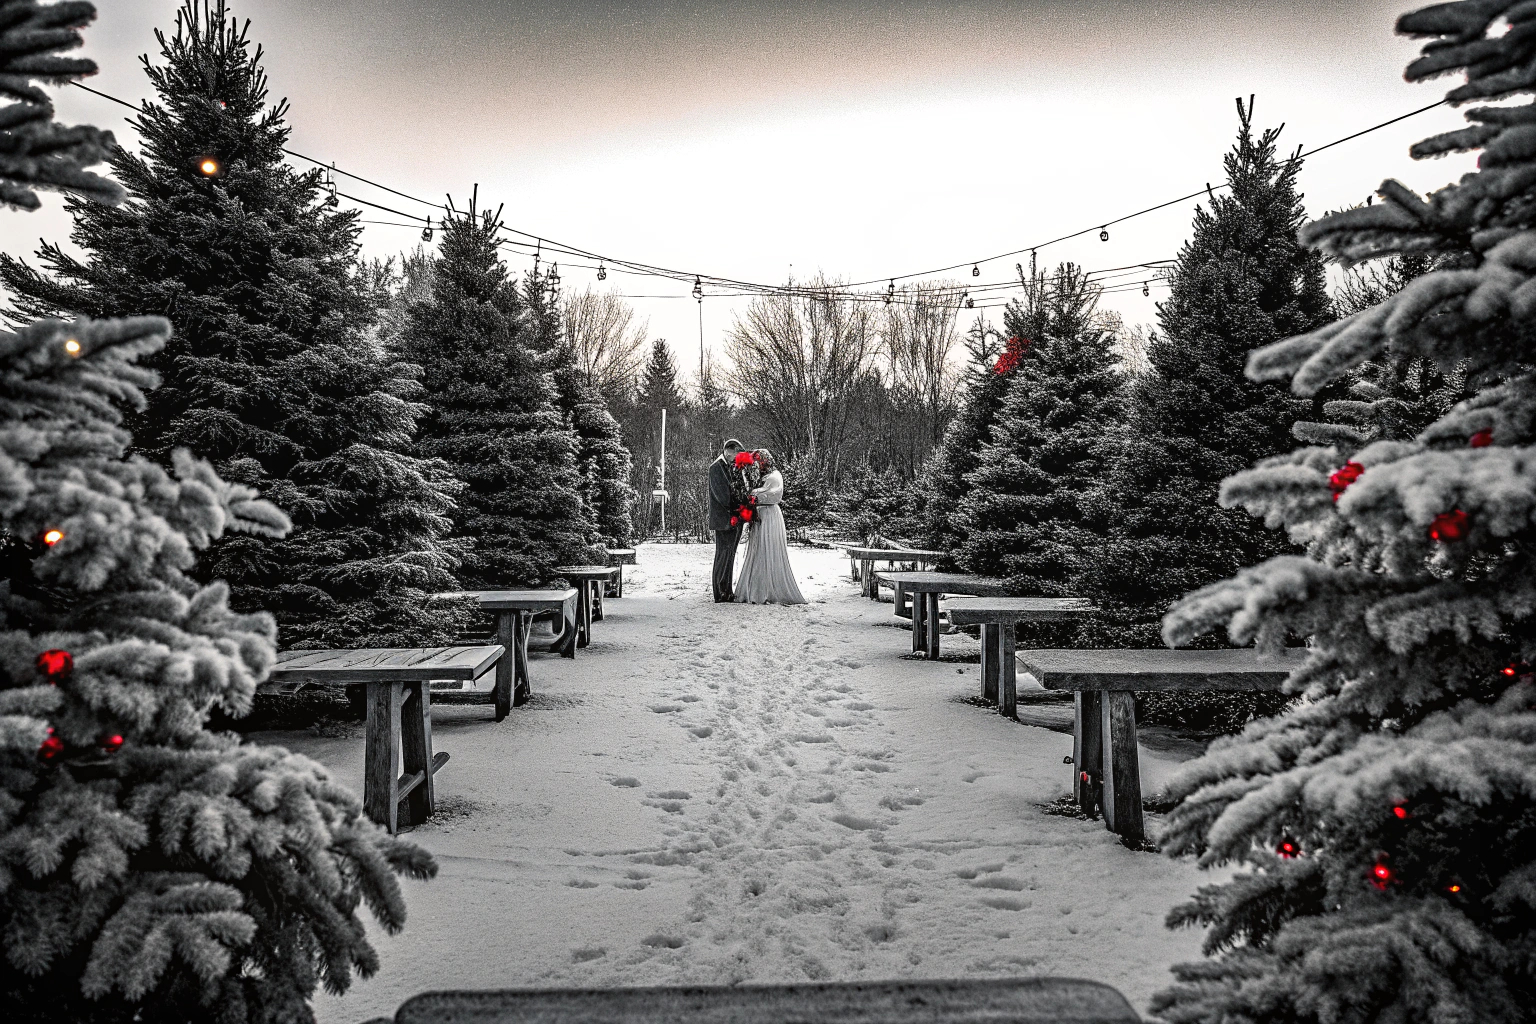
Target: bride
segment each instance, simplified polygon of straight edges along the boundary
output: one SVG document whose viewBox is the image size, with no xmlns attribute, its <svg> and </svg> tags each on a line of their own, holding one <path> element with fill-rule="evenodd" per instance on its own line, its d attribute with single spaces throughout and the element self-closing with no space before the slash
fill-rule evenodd
<svg viewBox="0 0 1536 1024">
<path fill-rule="evenodd" d="M 797 584 L 788 558 L 787 537 L 782 510 L 778 507 L 783 497 L 784 483 L 770 452 L 761 448 L 754 453 L 763 475 L 761 485 L 750 493 L 755 500 L 755 513 L 749 527 L 750 533 L 741 571 L 734 589 L 736 602 L 791 604 L 807 603 Z"/>
</svg>

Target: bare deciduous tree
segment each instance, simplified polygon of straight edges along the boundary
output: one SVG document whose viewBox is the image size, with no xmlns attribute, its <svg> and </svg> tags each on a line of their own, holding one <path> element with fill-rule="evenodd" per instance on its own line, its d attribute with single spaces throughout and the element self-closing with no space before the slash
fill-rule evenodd
<svg viewBox="0 0 1536 1024">
<path fill-rule="evenodd" d="M 880 350 L 887 369 L 892 400 L 901 408 L 908 410 L 908 430 L 916 447 L 926 451 L 939 441 L 954 404 L 959 378 L 953 357 L 959 342 L 957 320 L 965 292 L 962 286 L 951 282 L 923 282 L 896 291 L 894 301 L 886 305 L 880 333 Z"/>
<path fill-rule="evenodd" d="M 620 408 L 632 402 L 646 342 L 647 324 L 634 325 L 634 309 L 614 292 L 597 292 L 589 287 L 584 291 L 570 296 L 564 302 L 563 315 L 565 335 L 590 386 L 604 396 L 611 408 Z"/>
<path fill-rule="evenodd" d="M 777 293 L 754 299 L 732 326 L 725 341 L 731 364 L 725 383 L 735 397 L 760 416 L 774 446 L 800 475 L 834 486 L 840 476 L 857 405 L 853 398 L 869 375 L 877 344 L 873 313 L 868 304 L 839 293 L 836 284 L 819 277 L 791 293 Z"/>
</svg>

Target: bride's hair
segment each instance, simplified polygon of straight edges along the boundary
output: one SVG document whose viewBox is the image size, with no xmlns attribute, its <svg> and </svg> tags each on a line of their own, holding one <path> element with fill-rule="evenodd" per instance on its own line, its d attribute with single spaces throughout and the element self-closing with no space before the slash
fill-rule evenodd
<svg viewBox="0 0 1536 1024">
<path fill-rule="evenodd" d="M 765 472 L 773 471 L 777 469 L 776 463 L 771 453 L 766 449 L 758 449 L 754 453 L 761 469 Z"/>
</svg>

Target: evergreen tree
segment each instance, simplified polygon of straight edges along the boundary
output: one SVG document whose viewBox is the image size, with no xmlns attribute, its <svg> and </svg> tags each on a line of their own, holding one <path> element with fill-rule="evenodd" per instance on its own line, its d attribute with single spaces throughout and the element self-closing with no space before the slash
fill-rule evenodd
<svg viewBox="0 0 1536 1024">
<path fill-rule="evenodd" d="M 1394 180 L 1379 188 L 1383 203 L 1330 216 L 1306 228 L 1301 239 L 1347 261 L 1423 251 L 1439 265 L 1371 309 L 1255 352 L 1248 366 L 1254 379 L 1288 379 L 1297 395 L 1312 395 L 1371 359 L 1394 365 L 1428 359 L 1444 374 L 1461 368 L 1475 393 L 1411 439 L 1302 448 L 1228 480 L 1221 499 L 1287 530 L 1308 554 L 1279 557 L 1189 597 L 1164 621 L 1167 642 L 1180 643 L 1222 626 L 1235 640 L 1273 644 L 1289 633 L 1309 637 L 1310 657 L 1286 685 L 1307 701 L 1281 718 L 1260 721 L 1189 765 L 1174 782 L 1165 845 L 1174 853 L 1197 853 L 1203 866 L 1235 865 L 1243 869 L 1173 913 L 1169 922 L 1206 924 L 1209 961 L 1177 968 L 1178 986 L 1154 1000 L 1154 1013 L 1173 1023 L 1254 1020 L 1341 1024 L 1393 1021 L 1522 1022 L 1536 1017 L 1536 677 L 1532 446 L 1536 439 L 1536 379 L 1529 356 L 1536 332 L 1536 164 L 1526 140 L 1536 116 L 1536 71 L 1531 60 L 1536 10 L 1512 0 L 1480 0 L 1433 6 L 1400 18 L 1398 32 L 1431 39 L 1405 76 L 1411 81 L 1465 73 L 1450 102 L 1501 101 L 1467 111 L 1471 126 L 1418 143 L 1415 158 L 1481 148 L 1478 170 L 1423 200 Z"/>
<path fill-rule="evenodd" d="M 1221 508 L 1216 499 L 1219 482 L 1242 467 L 1292 447 L 1291 428 L 1306 406 L 1275 385 L 1247 380 L 1242 371 L 1248 350 L 1323 325 L 1330 313 L 1322 257 L 1296 243 L 1304 212 L 1296 185 L 1299 161 L 1276 158 L 1277 129 L 1254 135 L 1251 107 L 1238 103 L 1240 127 L 1236 144 L 1224 159 L 1230 189 L 1197 209 L 1192 237 L 1186 242 L 1171 273 L 1171 294 L 1157 309 L 1162 330 L 1148 348 L 1149 369 L 1131 383 L 1125 429 L 1106 439 L 1111 458 L 1104 487 L 1093 497 L 1096 518 L 1108 537 L 1086 564 L 1077 588 L 1105 611 L 1082 631 L 1087 646 L 1158 646 L 1158 622 L 1171 604 L 1184 594 L 1290 548 L 1286 541 L 1237 511 Z M 1219 703 L 1244 703 L 1242 698 L 1220 697 Z"/>
<path fill-rule="evenodd" d="M 957 552 L 965 540 L 962 523 L 954 514 L 969 487 L 965 478 L 979 467 L 979 450 L 987 439 L 1009 382 L 1023 354 L 1028 350 L 1028 334 L 1017 333 L 1019 314 L 1011 303 L 1004 313 L 1004 329 L 1010 331 L 1007 342 L 999 344 L 999 335 L 978 317 L 964 338 L 968 359 L 961 388 L 962 404 L 924 467 L 920 487 L 924 500 L 922 540 L 929 549 Z M 945 568 L 954 568 L 952 558 Z"/>
<path fill-rule="evenodd" d="M 604 398 L 592 385 L 564 331 L 564 309 L 559 297 L 559 276 L 554 268 L 545 275 L 536 270 L 523 281 L 523 299 L 529 312 L 534 347 L 550 371 L 555 405 L 566 425 L 577 438 L 577 465 L 583 498 L 598 535 L 606 542 L 619 547 L 632 542 L 635 493 L 629 482 L 632 469 L 630 453 L 624 442 L 620 426 L 608 409 Z"/>
<path fill-rule="evenodd" d="M 111 133 L 91 126 L 63 126 L 54 121 L 52 100 L 33 80 L 61 84 L 97 73 L 96 63 L 87 59 L 64 57 L 58 52 L 81 46 L 80 29 L 95 19 L 95 5 L 79 0 L 45 4 L 32 0 L 0 0 L 0 96 L 16 101 L 0 109 L 0 203 L 32 211 L 41 205 L 34 188 L 60 189 L 97 202 L 116 205 L 124 197 L 120 185 L 84 169 L 106 161 L 115 144 Z"/>
<path fill-rule="evenodd" d="M 455 534 L 473 547 L 464 553 L 460 576 L 471 586 L 496 588 L 548 582 L 558 565 L 588 562 L 597 536 L 582 497 L 577 463 L 578 441 L 556 407 L 554 386 L 534 346 L 537 328 L 498 252 L 500 224 L 495 213 L 477 211 L 473 202 L 469 210 L 446 218 L 428 299 L 409 305 L 395 348 L 400 356 L 421 367 L 428 411 L 419 424 L 418 449 L 423 457 L 443 460 L 467 487 L 453 513 Z"/>
<path fill-rule="evenodd" d="M 260 51 L 219 1 L 186 0 L 173 36 L 158 35 L 164 64 L 145 66 L 160 101 L 137 116 L 146 156 L 115 150 L 111 163 L 133 201 L 115 209 L 68 198 L 83 263 L 50 243 L 38 254 L 53 276 L 0 255 L 0 278 L 15 294 L 22 318 L 63 314 L 98 317 L 163 312 L 176 327 L 171 342 L 145 360 L 164 382 L 128 420 L 138 449 L 165 465 L 176 447 L 191 446 L 211 458 L 221 476 L 256 488 L 292 516 L 295 528 L 284 540 L 245 535 L 222 541 L 206 559 L 200 575 L 230 581 L 234 608 L 275 612 L 284 646 L 410 645 L 448 641 L 455 628 L 450 611 L 427 608 L 424 593 L 453 587 L 453 553 L 443 543 L 454 484 L 443 465 L 421 462 L 408 453 L 420 387 L 409 368 L 379 357 L 366 338 L 375 312 L 356 272 L 357 214 L 334 212 L 322 199 L 319 172 L 297 173 L 283 163 L 285 103 L 269 107 Z"/>
<path fill-rule="evenodd" d="M 827 524 L 840 536 L 866 546 L 874 543 L 876 537 L 899 538 L 912 535 L 921 524 L 914 512 L 917 486 L 915 481 L 902 479 L 893 468 L 878 472 L 866 461 L 857 467 L 828 499 L 826 509 Z"/>
<path fill-rule="evenodd" d="M 1105 453 L 1104 438 L 1121 419 L 1124 381 L 1112 338 L 1095 317 L 1099 292 L 1082 269 L 1068 262 L 1049 275 L 1037 274 L 1030 282 L 1016 319 L 1032 325 L 1035 342 L 1010 379 L 973 471 L 964 478 L 970 488 L 956 513 L 964 540 L 957 557 L 968 572 L 1006 578 L 1010 592 L 1027 596 L 1067 596 L 1073 594 L 1082 557 L 1099 539 L 1086 523 L 1085 496 L 1101 482 Z"/>
</svg>

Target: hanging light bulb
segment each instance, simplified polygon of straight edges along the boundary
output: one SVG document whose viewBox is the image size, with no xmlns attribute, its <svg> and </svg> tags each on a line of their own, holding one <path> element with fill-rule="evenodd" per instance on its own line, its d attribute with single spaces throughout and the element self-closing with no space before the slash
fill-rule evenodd
<svg viewBox="0 0 1536 1024">
<path fill-rule="evenodd" d="M 42 536 L 43 543 L 49 547 L 53 547 L 64 539 L 65 534 L 61 529 L 53 528 L 46 531 Z"/>
<path fill-rule="evenodd" d="M 979 265 L 973 265 L 972 272 L 971 272 L 973 277 L 979 277 L 980 275 Z"/>
<path fill-rule="evenodd" d="M 891 304 L 893 301 L 895 292 L 894 279 L 891 279 L 886 293 L 885 294 L 884 300 L 887 305 Z"/>
<path fill-rule="evenodd" d="M 196 168 L 203 176 L 212 178 L 222 176 L 222 166 L 218 159 L 212 156 L 202 156 L 196 162 Z"/>
<path fill-rule="evenodd" d="M 1143 289 L 1143 293 L 1144 297 L 1150 296 L 1149 282 L 1144 282 Z"/>
<path fill-rule="evenodd" d="M 1107 242 L 1109 239 L 1109 234 L 1107 230 L 1107 225 L 1101 228 L 1099 236 L 1102 242 Z"/>
<path fill-rule="evenodd" d="M 428 217 L 421 234 L 422 241 L 431 242 L 433 234 L 430 217 Z"/>
<path fill-rule="evenodd" d="M 78 340 L 74 338 L 67 338 L 63 346 L 67 354 L 75 357 L 79 356 L 82 350 L 81 346 Z"/>
<path fill-rule="evenodd" d="M 597 280 L 601 281 L 606 280 L 607 276 L 605 265 L 601 262 L 596 274 Z"/>
<path fill-rule="evenodd" d="M 700 277 L 696 275 L 695 281 L 692 291 L 692 297 L 701 302 L 704 294 Z"/>
</svg>

